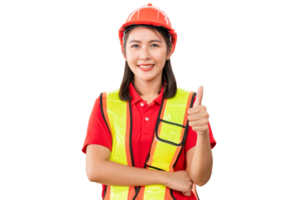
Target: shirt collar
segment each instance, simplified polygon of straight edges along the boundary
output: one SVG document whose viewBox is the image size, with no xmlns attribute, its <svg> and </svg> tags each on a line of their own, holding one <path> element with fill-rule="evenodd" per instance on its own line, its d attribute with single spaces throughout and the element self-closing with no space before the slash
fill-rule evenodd
<svg viewBox="0 0 298 200">
<path fill-rule="evenodd" d="M 133 105 L 140 101 L 144 101 L 143 100 L 139 95 L 135 89 L 132 83 L 133 82 L 130 82 L 129 87 L 129 91 L 131 98 L 132 96 L 131 105 Z M 157 98 L 152 101 L 154 101 L 160 105 L 161 105 L 163 97 L 164 88 L 164 84 L 161 89 L 161 91 L 158 97 Z"/>
</svg>

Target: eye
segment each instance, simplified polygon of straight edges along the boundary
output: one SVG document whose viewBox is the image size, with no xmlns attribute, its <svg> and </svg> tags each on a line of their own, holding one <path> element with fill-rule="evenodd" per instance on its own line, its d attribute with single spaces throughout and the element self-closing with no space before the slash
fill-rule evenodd
<svg viewBox="0 0 298 200">
<path fill-rule="evenodd" d="M 132 48 L 137 47 L 140 45 L 136 44 L 131 46 Z M 151 44 L 156 46 L 152 46 L 155 47 L 160 47 L 156 44 Z"/>
</svg>

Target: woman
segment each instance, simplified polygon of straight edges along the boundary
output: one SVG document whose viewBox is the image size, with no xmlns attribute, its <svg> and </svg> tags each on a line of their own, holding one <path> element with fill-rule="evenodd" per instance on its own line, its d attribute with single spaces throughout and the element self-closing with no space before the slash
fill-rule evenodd
<svg viewBox="0 0 298 200">
<path fill-rule="evenodd" d="M 209 117 L 205 107 L 201 103 L 203 88 L 199 88 L 196 96 L 194 92 L 178 88 L 175 79 L 171 65 L 170 58 L 174 51 L 177 39 L 177 35 L 172 27 L 169 19 L 163 11 L 156 7 L 150 4 L 139 8 L 131 13 L 126 22 L 119 30 L 119 35 L 122 53 L 126 61 L 124 75 L 120 89 L 102 93 L 96 100 L 90 118 L 86 137 L 82 151 L 86 154 L 86 172 L 89 180 L 103 185 L 102 198 L 106 200 L 123 199 L 175 199 L 179 200 L 188 199 L 199 199 L 195 189 L 195 184 L 201 186 L 207 183 L 211 175 L 213 162 L 211 149 L 216 145 L 208 119 Z"/>
</svg>

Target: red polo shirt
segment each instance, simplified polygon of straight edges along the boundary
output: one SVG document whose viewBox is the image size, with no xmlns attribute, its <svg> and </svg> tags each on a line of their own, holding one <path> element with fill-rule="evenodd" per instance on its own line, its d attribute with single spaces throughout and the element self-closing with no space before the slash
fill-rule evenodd
<svg viewBox="0 0 298 200">
<path fill-rule="evenodd" d="M 163 86 L 159 95 L 156 99 L 154 99 L 148 106 L 147 102 L 142 99 L 136 91 L 131 82 L 129 86 L 129 91 L 132 98 L 131 103 L 133 121 L 132 124 L 132 142 L 133 156 L 135 167 L 143 168 L 148 154 L 151 146 L 151 142 L 153 138 L 154 129 L 157 120 L 160 107 L 162 102 L 164 86 Z M 96 144 L 104 146 L 111 150 L 112 144 L 112 140 L 109 132 L 102 116 L 100 106 L 100 98 L 98 97 L 95 101 L 94 106 L 89 119 L 88 127 L 86 137 L 82 150 L 85 154 L 87 145 L 92 144 Z M 189 128 L 187 137 L 185 145 L 173 171 L 186 170 L 186 152 L 190 149 L 196 145 L 197 133 L 190 128 Z M 177 200 L 196 200 L 196 199 L 193 193 L 190 197 L 184 196 L 180 191 L 173 190 L 173 194 Z M 210 143 L 212 149 L 216 144 L 209 122 L 209 131 Z M 105 189 L 105 185 L 103 185 L 102 192 L 102 198 Z"/>
</svg>

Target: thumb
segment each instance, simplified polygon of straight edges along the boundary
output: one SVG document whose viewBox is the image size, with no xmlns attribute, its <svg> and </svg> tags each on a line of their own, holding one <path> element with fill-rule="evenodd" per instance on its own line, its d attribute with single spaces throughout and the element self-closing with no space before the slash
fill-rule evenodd
<svg viewBox="0 0 298 200">
<path fill-rule="evenodd" d="M 187 196 L 191 196 L 191 192 L 183 192 L 182 191 L 183 195 Z"/>
<path fill-rule="evenodd" d="M 194 103 L 193 107 L 195 107 L 199 105 L 201 105 L 202 101 L 203 93 L 203 86 L 200 86 L 197 91 L 196 99 Z"/>
</svg>

